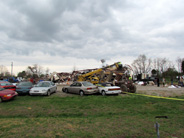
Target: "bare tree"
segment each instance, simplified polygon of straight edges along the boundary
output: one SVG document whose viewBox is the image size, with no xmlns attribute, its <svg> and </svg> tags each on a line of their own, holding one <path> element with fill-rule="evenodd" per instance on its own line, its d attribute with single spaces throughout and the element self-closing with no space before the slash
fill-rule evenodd
<svg viewBox="0 0 184 138">
<path fill-rule="evenodd" d="M 165 58 L 159 58 L 157 63 L 159 64 L 157 64 L 159 68 L 158 69 L 162 74 L 165 70 L 166 68 L 167 70 L 167 64 L 169 61 Z"/>
<path fill-rule="evenodd" d="M 6 76 L 7 72 L 8 74 L 8 70 L 4 65 L 0 65 L 0 72 L 1 76 Z"/>
<path fill-rule="evenodd" d="M 137 59 L 133 61 L 132 66 L 134 70 L 134 72 L 135 74 L 148 73 L 150 72 L 152 68 L 151 65 L 152 61 L 150 57 L 149 59 L 144 55 L 139 55 Z"/>
<path fill-rule="evenodd" d="M 183 75 L 184 73 L 184 59 L 182 61 L 181 68 Z"/>
<path fill-rule="evenodd" d="M 73 71 L 76 71 L 77 69 L 76 65 L 73 66 Z"/>
<path fill-rule="evenodd" d="M 154 69 L 161 73 L 165 72 L 165 70 L 166 72 L 168 68 L 174 68 L 174 66 L 172 62 L 165 58 L 158 58 L 154 59 Z"/>
<path fill-rule="evenodd" d="M 28 74 L 33 74 L 31 75 L 35 74 L 39 76 L 42 74 L 43 74 L 43 67 L 37 64 L 32 65 L 34 66 L 28 66 L 27 71 Z"/>
<path fill-rule="evenodd" d="M 178 71 L 179 72 L 181 73 L 182 71 L 181 66 L 182 68 L 182 62 L 184 59 L 183 59 L 179 57 L 176 59 Z"/>
<path fill-rule="evenodd" d="M 49 74 L 50 70 L 48 67 L 47 67 L 45 71 L 46 75 Z"/>
</svg>

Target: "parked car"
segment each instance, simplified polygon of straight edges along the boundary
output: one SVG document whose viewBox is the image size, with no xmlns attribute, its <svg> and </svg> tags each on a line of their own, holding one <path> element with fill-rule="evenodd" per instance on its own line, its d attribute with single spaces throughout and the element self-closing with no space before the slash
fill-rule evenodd
<svg viewBox="0 0 184 138">
<path fill-rule="evenodd" d="M 57 91 L 57 87 L 53 82 L 49 81 L 42 81 L 40 82 L 32 88 L 30 90 L 29 94 L 32 95 L 47 95 L 48 96 L 53 93 Z"/>
<path fill-rule="evenodd" d="M 29 94 L 30 89 L 34 87 L 33 86 L 32 82 L 28 81 L 24 81 L 26 82 L 21 82 L 17 84 L 16 88 L 16 92 L 20 95 L 24 95 Z"/>
<path fill-rule="evenodd" d="M 16 86 L 11 83 L 7 81 L 0 81 L 0 87 L 6 89 L 15 91 L 16 90 Z"/>
<path fill-rule="evenodd" d="M 121 93 L 121 88 L 118 86 L 114 86 L 110 83 L 100 83 L 98 84 L 97 85 L 99 90 L 99 94 L 100 93 L 104 96 L 108 94 L 117 94 Z"/>
<path fill-rule="evenodd" d="M 4 88 L 0 88 L 0 104 L 2 101 L 6 101 L 12 99 L 18 95 L 18 93 L 14 91 L 5 89 Z"/>
<path fill-rule="evenodd" d="M 86 81 L 78 82 L 77 81 L 73 83 L 69 86 L 64 86 L 62 89 L 63 92 L 69 93 L 73 93 L 80 94 L 80 96 L 82 96 L 86 94 L 91 94 L 98 93 L 98 87 L 89 82 Z"/>
</svg>

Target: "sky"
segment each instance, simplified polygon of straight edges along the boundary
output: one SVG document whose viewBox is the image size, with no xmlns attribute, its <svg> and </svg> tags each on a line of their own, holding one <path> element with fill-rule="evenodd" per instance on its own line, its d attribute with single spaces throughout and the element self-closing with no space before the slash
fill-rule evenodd
<svg viewBox="0 0 184 138">
<path fill-rule="evenodd" d="M 154 0 L 150 1 L 146 0 L 0 0 L 0 52 L 1 56 L 0 61 L 0 65 L 6 66 L 10 72 L 11 70 L 11 65 L 13 62 L 13 73 L 16 74 L 24 70 L 29 66 L 37 64 L 43 67 L 44 69 L 49 68 L 51 72 L 71 72 L 74 68 L 78 70 L 96 68 L 102 66 L 101 59 L 105 59 L 107 64 L 111 64 L 120 61 L 124 64 L 131 64 L 139 55 L 144 54 L 150 58 L 166 58 L 175 62 L 178 57 L 183 58 L 184 44 L 184 2 L 181 0 Z"/>
</svg>

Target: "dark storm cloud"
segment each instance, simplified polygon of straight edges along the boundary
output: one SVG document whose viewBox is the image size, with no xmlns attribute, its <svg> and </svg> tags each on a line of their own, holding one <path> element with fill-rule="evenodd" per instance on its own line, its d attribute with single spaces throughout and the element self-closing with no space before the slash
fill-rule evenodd
<svg viewBox="0 0 184 138">
<path fill-rule="evenodd" d="M 7 28 L 8 33 L 11 38 L 28 41 L 40 41 L 44 42 L 46 41 L 51 42 L 56 39 L 58 32 L 64 32 L 64 38 L 67 39 L 76 39 L 72 33 L 73 32 L 68 32 L 71 33 L 67 35 L 67 30 L 76 25 L 83 31 L 87 33 L 92 31 L 91 24 L 95 21 L 101 23 L 109 18 L 109 6 L 113 5 L 114 2 L 110 1 L 102 2 L 93 1 L 90 4 L 89 1 L 80 0 L 64 1 L 27 1 L 19 0 L 17 1 L 7 1 L 4 5 L 11 9 L 10 14 L 11 18 L 6 20 L 11 24 L 11 27 Z M 82 19 L 74 18 L 76 14 L 83 17 Z M 62 16 L 68 12 L 70 17 Z M 63 35 L 61 37 L 58 41 L 62 41 Z M 65 35 L 66 32 L 66 37 Z"/>
<path fill-rule="evenodd" d="M 0 23 L 0 46 L 1 52 L 10 52 L 9 49 L 18 55 L 30 55 L 34 52 L 41 52 L 53 56 L 83 58 L 100 60 L 98 59 L 105 58 L 109 59 L 118 56 L 137 56 L 140 54 L 153 54 L 152 50 L 158 52 L 161 46 L 167 49 L 172 47 L 177 46 L 183 49 L 182 46 L 184 42 L 183 36 L 184 32 L 182 31 L 184 28 L 183 24 L 182 1 L 178 1 L 174 3 L 170 0 L 168 2 L 164 1 L 149 2 L 144 0 L 136 1 L 130 1 L 126 0 L 122 1 L 102 0 L 103 1 L 93 0 L 94 1 L 86 0 L 33 0 L 29 1 L 21 0 L 7 0 L 0 3 L 0 16 L 1 14 Z"/>
</svg>

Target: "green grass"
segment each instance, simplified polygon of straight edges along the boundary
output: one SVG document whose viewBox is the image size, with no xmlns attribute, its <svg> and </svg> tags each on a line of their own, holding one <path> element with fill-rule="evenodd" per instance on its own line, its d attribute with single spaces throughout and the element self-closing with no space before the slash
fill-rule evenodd
<svg viewBox="0 0 184 138">
<path fill-rule="evenodd" d="M 157 99 L 133 95 L 119 96 L 108 96 L 104 97 L 96 95 L 92 96 L 86 96 L 82 97 L 78 96 L 68 97 L 60 97 L 53 95 L 49 97 L 43 96 L 19 96 L 14 100 L 7 102 L 0 103 L 0 137 L 2 138 L 38 137 L 59 138 L 80 137 L 84 138 L 89 137 L 114 138 L 156 138 L 156 134 L 154 126 L 156 121 L 154 116 L 164 115 L 168 116 L 168 119 L 156 119 L 160 125 L 160 135 L 164 138 L 170 138 L 174 137 L 183 138 L 184 136 L 183 129 L 184 131 L 184 102 L 162 99 Z M 184 98 L 184 97 L 177 97 L 180 98 Z"/>
</svg>

